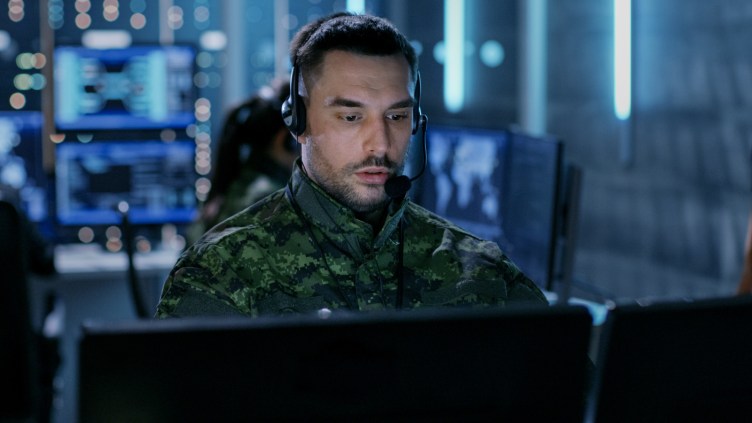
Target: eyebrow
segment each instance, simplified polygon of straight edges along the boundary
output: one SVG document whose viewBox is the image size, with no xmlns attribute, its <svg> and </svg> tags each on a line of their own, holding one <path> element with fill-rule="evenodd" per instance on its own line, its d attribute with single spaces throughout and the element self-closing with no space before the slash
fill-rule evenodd
<svg viewBox="0 0 752 423">
<path fill-rule="evenodd" d="M 366 107 L 364 103 L 354 100 L 341 97 L 335 97 L 326 100 L 325 105 L 329 107 L 340 107 L 359 108 Z M 396 109 L 413 107 L 414 103 L 412 98 L 407 98 L 409 99 L 401 100 L 393 104 L 387 109 Z"/>
</svg>

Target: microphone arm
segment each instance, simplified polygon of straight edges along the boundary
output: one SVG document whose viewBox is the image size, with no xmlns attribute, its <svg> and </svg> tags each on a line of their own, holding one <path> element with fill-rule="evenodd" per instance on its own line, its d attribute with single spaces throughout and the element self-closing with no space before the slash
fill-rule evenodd
<svg viewBox="0 0 752 423">
<path fill-rule="evenodd" d="M 392 200 L 403 199 L 411 187 L 413 181 L 417 180 L 424 173 L 427 166 L 427 143 L 426 139 L 427 123 L 427 117 L 425 114 L 421 114 L 419 120 L 419 124 L 421 132 L 422 142 L 422 152 L 423 158 L 420 171 L 412 178 L 404 175 L 396 176 L 388 179 L 384 186 L 385 191 Z"/>
</svg>

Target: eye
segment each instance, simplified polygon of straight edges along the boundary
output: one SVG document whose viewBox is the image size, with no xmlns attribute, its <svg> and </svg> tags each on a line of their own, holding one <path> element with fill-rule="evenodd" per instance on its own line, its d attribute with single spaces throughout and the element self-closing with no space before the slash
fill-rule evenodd
<svg viewBox="0 0 752 423">
<path fill-rule="evenodd" d="M 343 115 L 342 118 L 344 120 L 347 122 L 355 122 L 358 118 L 358 116 L 356 115 Z"/>
<path fill-rule="evenodd" d="M 407 112 L 400 112 L 396 113 L 393 113 L 387 114 L 387 119 L 389 119 L 395 121 L 399 121 L 407 119 L 409 117 Z"/>
</svg>

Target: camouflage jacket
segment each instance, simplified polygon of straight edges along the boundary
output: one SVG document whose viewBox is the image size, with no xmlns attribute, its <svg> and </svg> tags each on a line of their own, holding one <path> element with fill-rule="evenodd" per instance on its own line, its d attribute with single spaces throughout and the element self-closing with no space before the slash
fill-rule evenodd
<svg viewBox="0 0 752 423">
<path fill-rule="evenodd" d="M 218 223 L 241 211 L 262 198 L 284 187 L 291 174 L 290 169 L 285 169 L 266 156 L 252 161 L 249 165 L 243 167 L 237 179 L 230 184 L 215 217 L 197 220 L 190 225 L 187 236 L 189 245 L 194 243 L 209 229 Z"/>
<path fill-rule="evenodd" d="M 476 306 L 503 305 L 514 300 L 546 304 L 544 294 L 500 250 L 496 243 L 480 239 L 406 199 L 398 205 L 392 204 L 382 229 L 375 235 L 371 225 L 357 219 L 351 211 L 326 194 L 296 166 L 288 187 L 272 194 L 216 226 L 183 254 L 167 278 L 156 317 L 242 314 L 251 316 L 314 312 L 319 309 L 376 310 L 397 308 L 399 301 L 404 309 L 431 306 Z M 400 230 L 404 241 L 400 267 Z"/>
</svg>

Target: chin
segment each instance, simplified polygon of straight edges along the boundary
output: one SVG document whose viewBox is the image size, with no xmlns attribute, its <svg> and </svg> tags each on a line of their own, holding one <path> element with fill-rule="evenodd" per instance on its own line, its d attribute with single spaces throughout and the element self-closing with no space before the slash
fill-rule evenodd
<svg viewBox="0 0 752 423">
<path fill-rule="evenodd" d="M 367 213 L 379 210 L 388 204 L 389 199 L 383 191 L 383 187 L 380 187 L 382 192 L 374 196 L 372 192 L 371 195 L 361 195 L 354 201 L 349 201 L 349 207 L 354 211 L 360 213 Z"/>
</svg>

